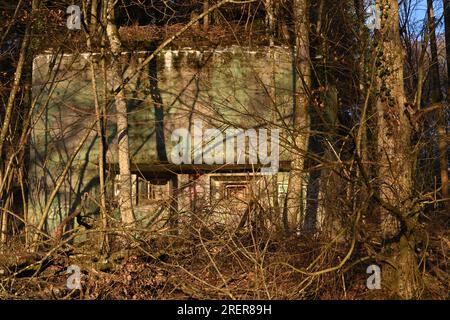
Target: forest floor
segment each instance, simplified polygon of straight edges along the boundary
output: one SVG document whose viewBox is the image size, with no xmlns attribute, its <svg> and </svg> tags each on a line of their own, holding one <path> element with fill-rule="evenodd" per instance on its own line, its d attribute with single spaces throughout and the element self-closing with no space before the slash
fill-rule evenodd
<svg viewBox="0 0 450 320">
<path fill-rule="evenodd" d="M 349 262 L 340 270 L 319 275 L 313 273 L 338 264 L 348 251 L 348 242 L 333 243 L 330 239 L 287 237 L 282 234 L 263 234 L 245 229 L 231 233 L 224 229 L 207 229 L 200 230 L 181 230 L 177 235 L 153 232 L 139 235 L 123 234 L 112 239 L 109 256 L 101 255 L 95 237 L 79 243 L 62 242 L 39 253 L 28 253 L 21 247 L 12 247 L 0 257 L 0 299 L 303 299 L 382 299 L 391 298 L 388 287 L 381 290 L 367 290 L 366 285 L 367 277 L 366 268 L 377 261 L 366 260 L 362 263 L 356 263 L 366 254 L 363 243 L 357 245 Z M 449 273 L 450 231 L 441 230 L 430 237 L 425 254 L 418 254 L 423 281 L 419 299 L 450 299 L 450 278 Z M 66 272 L 70 265 L 77 265 L 81 271 L 81 290 L 68 290 L 67 283 L 70 275 Z"/>
</svg>

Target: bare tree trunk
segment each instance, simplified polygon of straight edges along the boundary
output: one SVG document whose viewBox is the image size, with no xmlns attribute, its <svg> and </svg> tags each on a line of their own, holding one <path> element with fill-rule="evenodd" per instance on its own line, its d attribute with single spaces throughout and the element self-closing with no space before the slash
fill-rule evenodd
<svg viewBox="0 0 450 320">
<path fill-rule="evenodd" d="M 326 105 L 325 110 L 332 107 L 323 101 L 326 96 L 328 89 L 323 85 L 327 83 L 326 78 L 326 71 L 324 67 L 326 63 L 326 39 L 323 28 L 323 22 L 326 5 L 325 0 L 316 0 L 311 2 L 311 20 L 310 24 L 313 29 L 310 36 L 310 54 L 314 72 L 311 72 L 311 92 L 325 89 L 324 94 L 320 95 L 315 95 L 311 100 L 317 100 L 307 108 L 309 117 L 309 130 L 315 133 L 308 136 L 308 147 L 307 152 L 310 157 L 305 164 L 305 168 L 309 171 L 306 194 L 306 204 L 305 215 L 302 227 L 302 231 L 306 234 L 311 235 L 315 233 L 317 225 L 319 206 L 319 195 L 321 188 L 322 172 L 322 168 L 317 168 L 320 164 L 318 159 L 324 154 L 323 137 L 318 133 L 325 130 L 325 119 L 326 115 L 317 109 L 317 101 L 321 101 Z"/>
<path fill-rule="evenodd" d="M 155 121 L 154 119 L 156 145 L 158 160 L 163 162 L 167 162 L 168 160 L 166 148 L 164 127 L 164 106 L 160 90 L 158 84 L 157 63 L 157 59 L 153 59 L 148 65 L 149 71 L 149 79 L 150 91 L 152 99 L 154 103 L 154 109 Z M 155 50 L 152 47 L 151 51 Z"/>
<path fill-rule="evenodd" d="M 99 99 L 99 93 L 97 85 L 96 70 L 96 63 L 92 54 L 92 39 L 95 34 L 96 28 L 97 1 L 93 0 L 91 4 L 91 20 L 86 22 L 86 24 L 91 26 L 87 31 L 87 46 L 90 53 L 89 61 L 91 76 L 91 82 L 94 98 L 94 102 L 97 121 L 97 130 L 99 154 L 99 166 L 98 170 L 99 176 L 100 209 L 102 225 L 103 229 L 106 230 L 108 225 L 107 220 L 106 186 L 106 149 L 105 126 L 105 115 L 104 110 L 100 104 Z M 106 252 L 109 250 L 109 242 L 107 233 L 105 231 L 102 238 L 101 249 Z"/>
<path fill-rule="evenodd" d="M 438 54 L 436 33 L 435 31 L 436 27 L 433 4 L 433 0 L 427 0 L 428 7 L 429 31 L 430 35 L 431 67 L 431 77 L 432 93 L 431 102 L 434 103 L 442 102 L 443 98 L 441 89 L 441 85 L 439 69 L 439 59 Z M 448 176 L 448 165 L 447 152 L 448 148 L 445 130 L 446 126 L 445 115 L 443 108 L 444 104 L 438 109 L 437 116 L 438 126 L 437 130 L 438 136 L 438 142 L 439 158 L 442 194 L 447 212 L 450 212 L 450 202 L 448 186 L 449 177 Z"/>
<path fill-rule="evenodd" d="M 170 178 L 169 183 L 169 190 L 170 188 L 169 194 L 170 198 L 169 217 L 169 225 L 171 230 L 170 232 L 175 235 L 178 234 L 178 215 L 179 203 L 178 199 L 179 195 L 179 189 L 178 176 L 179 175 L 175 174 Z"/>
<path fill-rule="evenodd" d="M 443 0 L 444 11 L 445 33 L 446 58 L 447 66 L 447 101 L 450 101 L 450 0 Z"/>
<path fill-rule="evenodd" d="M 7 210 L 8 206 L 7 207 L 6 203 L 1 202 L 1 208 L 2 214 L 0 222 L 0 233 L 1 231 L 0 238 L 0 252 L 4 252 L 6 248 L 7 241 L 8 225 L 8 214 Z"/>
<path fill-rule="evenodd" d="M 2 106 L 5 110 L 1 125 L 0 135 L 0 204 L 3 211 L 0 223 L 0 242 L 3 246 L 7 242 L 8 226 L 8 211 L 12 206 L 13 197 L 12 190 L 15 178 L 19 184 L 23 183 L 22 178 L 13 174 L 21 169 L 9 170 L 12 163 L 16 161 L 16 166 L 23 168 L 25 163 L 26 156 L 22 151 L 18 158 L 16 153 L 14 156 L 8 154 L 7 150 L 4 150 L 6 146 L 10 146 L 17 143 L 15 136 L 11 136 L 11 143 L 6 143 L 8 133 L 12 131 L 13 115 L 26 115 L 31 103 L 31 88 L 32 56 L 30 56 L 30 45 L 32 41 L 33 19 L 31 17 L 25 28 L 25 33 L 21 41 L 17 62 L 13 76 L 12 86 L 8 93 L 9 93 L 6 105 Z M 33 0 L 31 3 L 31 14 L 34 15 L 40 4 L 40 0 Z M 25 120 L 23 128 L 21 125 L 22 135 L 27 129 L 27 123 Z M 22 2 L 18 2 L 16 11 L 22 6 Z M 18 94 L 22 89 L 22 99 L 18 99 Z M 5 38 L 1 38 L 3 43 Z M 9 28 L 5 36 L 9 32 Z"/>
<path fill-rule="evenodd" d="M 6 139 L 11 121 L 13 112 L 13 108 L 16 101 L 16 96 L 20 88 L 20 85 L 22 78 L 23 71 L 26 64 L 26 59 L 27 53 L 31 38 L 31 25 L 28 25 L 26 28 L 25 34 L 22 42 L 19 54 L 19 58 L 14 76 L 14 80 L 6 105 L 5 110 L 5 114 L 1 128 L 0 133 L 0 162 L 3 157 L 3 153 L 4 143 Z"/>
<path fill-rule="evenodd" d="M 434 12 L 433 4 L 433 0 L 427 0 L 427 4 L 428 6 L 427 10 L 428 16 L 428 26 L 430 43 L 431 59 L 430 76 L 431 74 L 431 98 L 433 103 L 441 101 L 443 97 L 442 95 L 441 88 L 438 56 L 437 41 L 435 29 L 436 28 Z"/>
<path fill-rule="evenodd" d="M 266 15 L 268 32 L 270 36 L 270 45 L 274 45 L 274 39 L 276 36 L 276 27 L 277 21 L 276 17 L 277 13 L 277 4 L 276 0 L 264 0 L 264 3 L 266 11 Z"/>
<path fill-rule="evenodd" d="M 206 32 L 209 28 L 209 14 L 206 14 L 204 18 L 203 19 L 203 28 Z M 204 0 L 203 3 L 203 12 L 208 12 L 209 8 L 209 0 Z"/>
<path fill-rule="evenodd" d="M 97 16 L 98 8 L 98 0 L 92 0 L 91 6 L 90 19 L 90 29 L 89 31 L 92 36 L 95 32 L 97 25 L 98 19 L 101 18 Z"/>
<path fill-rule="evenodd" d="M 105 0 L 108 5 L 106 34 L 109 40 L 110 48 L 113 57 L 112 62 L 112 68 L 114 87 L 113 92 L 117 91 L 116 88 L 120 88 L 115 97 L 115 104 L 117 116 L 118 152 L 118 156 L 120 175 L 120 199 L 119 203 L 122 222 L 125 224 L 131 224 L 135 222 L 132 199 L 132 187 L 130 163 L 129 137 L 128 132 L 128 122 L 127 105 L 123 88 L 121 88 L 123 81 L 121 63 L 121 42 L 118 29 L 115 23 L 114 5 L 115 1 L 111 0 Z"/>
<path fill-rule="evenodd" d="M 450 198 L 449 189 L 448 160 L 447 156 L 448 148 L 448 140 L 446 132 L 446 127 L 445 114 L 443 108 L 439 108 L 438 113 L 438 131 L 437 129 L 438 137 L 438 141 L 439 157 L 442 195 L 447 214 L 450 212 Z"/>
<path fill-rule="evenodd" d="M 299 218 L 302 205 L 303 180 L 305 160 L 304 154 L 307 149 L 307 143 L 308 139 L 306 132 L 309 125 L 308 121 L 308 113 L 311 79 L 311 73 L 309 49 L 309 0 L 293 0 L 293 15 L 294 21 L 293 44 L 294 68 L 295 88 L 293 126 L 294 151 L 292 153 L 292 159 L 287 198 L 287 217 L 284 218 L 286 231 L 295 231 L 299 226 Z"/>
<path fill-rule="evenodd" d="M 0 252 L 4 251 L 6 247 L 8 239 L 8 234 L 9 214 L 8 210 L 9 211 L 11 207 L 11 194 L 8 194 L 5 201 L 2 203 L 0 203 L 2 205 L 1 209 L 3 212 L 0 223 L 1 223 L 0 233 Z M 9 184 L 10 184 L 12 179 L 10 178 Z"/>
<path fill-rule="evenodd" d="M 378 123 L 379 183 L 381 211 L 381 223 L 384 239 L 384 251 L 391 264 L 386 265 L 385 278 L 390 290 L 402 298 L 408 299 L 415 297 L 418 287 L 417 263 L 414 250 L 415 246 L 413 233 L 417 215 L 410 214 L 415 210 L 411 201 L 413 160 L 411 154 L 411 128 L 405 112 L 406 97 L 404 90 L 403 64 L 404 56 L 399 29 L 398 6 L 397 0 L 381 0 L 380 4 L 382 16 L 379 45 L 377 49 L 382 64 L 378 71 L 378 79 L 380 87 L 377 100 Z"/>
</svg>

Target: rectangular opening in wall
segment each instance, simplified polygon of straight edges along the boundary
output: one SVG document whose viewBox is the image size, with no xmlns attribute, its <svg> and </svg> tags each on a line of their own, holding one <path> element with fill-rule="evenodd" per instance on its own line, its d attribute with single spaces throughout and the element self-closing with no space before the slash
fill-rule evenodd
<svg viewBox="0 0 450 320">
<path fill-rule="evenodd" d="M 169 182 L 165 179 L 147 179 L 140 177 L 136 175 L 132 175 L 132 187 L 133 203 L 138 206 L 143 206 L 151 204 L 159 201 L 163 201 L 169 199 Z M 114 197 L 116 200 L 119 198 L 121 189 L 120 176 L 116 175 L 114 179 Z"/>
<path fill-rule="evenodd" d="M 169 183 L 165 180 L 161 180 L 155 179 L 147 180 L 144 178 L 138 177 L 137 182 L 137 205 L 146 205 L 151 204 L 155 202 L 167 200 L 169 199 Z"/>
<path fill-rule="evenodd" d="M 224 184 L 224 199 L 231 200 L 238 200 L 247 201 L 249 196 L 248 187 L 247 183 L 243 183 L 237 184 L 232 183 L 228 184 Z"/>
</svg>

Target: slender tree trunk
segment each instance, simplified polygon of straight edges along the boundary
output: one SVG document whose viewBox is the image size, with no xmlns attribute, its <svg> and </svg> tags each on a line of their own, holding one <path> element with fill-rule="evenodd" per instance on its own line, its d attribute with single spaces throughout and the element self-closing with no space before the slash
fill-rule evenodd
<svg viewBox="0 0 450 320">
<path fill-rule="evenodd" d="M 169 225 L 171 230 L 170 232 L 175 235 L 178 234 L 178 220 L 179 198 L 178 200 L 179 194 L 179 185 L 178 176 L 179 175 L 175 174 L 170 178 L 169 183 L 169 194 L 170 198 L 169 217 Z"/>
<path fill-rule="evenodd" d="M 307 149 L 307 142 L 308 140 L 306 132 L 309 125 L 308 114 L 311 80 L 311 71 L 309 49 L 309 0 L 293 0 L 293 7 L 294 30 L 292 42 L 293 46 L 294 66 L 294 79 L 295 93 L 294 102 L 293 131 L 294 150 L 291 155 L 292 159 L 287 198 L 287 215 L 284 219 L 284 222 L 286 231 L 296 231 L 299 226 L 299 219 L 301 212 L 302 204 L 303 180 L 305 160 L 304 154 Z"/>
<path fill-rule="evenodd" d="M 5 202 L 0 203 L 2 205 L 1 209 L 3 212 L 1 220 L 1 224 L 0 245 L 0 252 L 4 251 L 6 247 L 8 239 L 8 234 L 9 216 L 9 212 L 8 212 L 11 208 L 11 194 L 7 194 Z M 11 184 L 11 177 L 8 184 Z"/>
<path fill-rule="evenodd" d="M 384 252 L 391 264 L 387 264 L 384 273 L 385 282 L 389 289 L 400 297 L 407 299 L 415 297 L 418 287 L 418 276 L 417 263 L 415 255 L 414 230 L 417 215 L 411 214 L 415 209 L 411 201 L 412 185 L 412 174 L 413 162 L 411 148 L 411 128 L 405 112 L 406 97 L 404 90 L 403 64 L 404 54 L 400 38 L 397 0 L 381 0 L 380 4 L 382 16 L 379 45 L 377 49 L 381 62 L 381 66 L 378 70 L 379 91 L 377 104 L 378 118 L 378 127 L 379 181 L 381 212 L 381 223 L 384 239 Z"/>
<path fill-rule="evenodd" d="M 158 160 L 163 162 L 167 162 L 168 160 L 166 148 L 164 127 L 164 106 L 160 90 L 158 84 L 157 63 L 157 59 L 153 59 L 149 64 L 149 77 L 150 91 L 152 99 L 154 103 L 155 129 L 155 133 L 156 145 Z"/>
<path fill-rule="evenodd" d="M 446 123 L 444 109 L 445 104 L 442 104 L 442 107 L 438 109 L 437 116 L 438 128 L 437 126 L 438 142 L 439 158 L 442 195 L 447 212 L 450 212 L 450 199 L 448 185 L 449 181 L 448 170 L 448 158 L 447 160 L 448 143 L 446 135 Z M 431 58 L 432 56 L 431 63 L 432 95 L 432 103 L 443 102 L 443 98 L 441 88 L 441 84 L 439 70 L 439 62 L 436 33 L 435 30 L 436 28 L 433 4 L 432 0 L 428 0 L 428 15 L 429 23 Z"/>
<path fill-rule="evenodd" d="M 19 91 L 22 78 L 23 79 L 22 75 L 26 64 L 26 60 L 28 49 L 30 43 L 31 37 L 31 25 L 28 25 L 26 28 L 25 34 L 22 42 L 19 54 L 19 58 L 14 76 L 13 84 L 6 104 L 4 117 L 0 132 L 0 162 L 3 157 L 3 151 L 5 143 L 12 117 L 13 113 L 13 108 L 16 101 L 16 96 Z"/>
<path fill-rule="evenodd" d="M 311 72 L 311 92 L 325 89 L 324 85 L 326 82 L 326 71 L 324 67 L 326 56 L 325 43 L 326 39 L 324 34 L 323 25 L 324 12 L 326 5 L 325 0 L 313 0 L 311 3 L 310 15 L 311 13 L 311 28 L 313 28 L 310 38 L 310 54 L 314 72 Z M 320 163 L 316 159 L 310 158 L 306 162 L 305 167 L 309 172 L 306 194 L 306 209 L 302 229 L 305 234 L 314 234 L 316 230 L 319 207 L 319 195 L 321 187 L 322 173 L 322 169 L 316 168 Z M 321 157 L 324 152 L 322 137 L 317 133 L 325 129 L 325 114 L 317 110 L 317 100 L 312 104 L 307 108 L 309 116 L 309 130 L 315 132 L 308 137 L 307 153 L 315 158 Z M 313 97 L 320 101 L 326 96 L 326 89 L 323 94 L 316 95 Z M 332 106 L 326 105 L 326 110 Z"/>
<path fill-rule="evenodd" d="M 89 31 L 92 36 L 95 32 L 96 31 L 97 23 L 98 22 L 100 17 L 97 15 L 98 9 L 98 0 L 92 0 L 91 6 L 90 19 L 90 29 Z"/>
<path fill-rule="evenodd" d="M 208 31 L 210 22 L 209 19 L 209 14 L 206 14 L 204 18 L 203 19 L 203 29 L 206 31 Z M 208 12 L 209 8 L 209 0 L 204 0 L 203 3 L 203 12 Z"/>
<path fill-rule="evenodd" d="M 427 8 L 428 16 L 428 29 L 430 42 L 431 60 L 430 74 L 431 78 L 431 99 L 433 103 L 440 102 L 443 98 L 441 90 L 441 85 L 439 69 L 438 50 L 437 45 L 437 41 L 435 29 L 436 28 L 434 12 L 433 4 L 433 0 L 427 0 L 428 10 Z"/>
<path fill-rule="evenodd" d="M 5 148 L 17 143 L 16 136 L 10 136 L 11 142 L 7 142 L 8 133 L 13 131 L 14 115 L 26 115 L 31 105 L 31 88 L 32 56 L 30 46 L 32 39 L 34 15 L 40 4 L 40 0 L 31 0 L 31 17 L 27 23 L 18 54 L 18 58 L 13 77 L 12 87 L 9 91 L 8 99 L 3 107 L 4 111 L 0 132 L 0 207 L 3 211 L 0 223 L 1 227 L 0 244 L 6 244 L 8 231 L 8 211 L 12 206 L 13 199 L 12 190 L 14 183 L 23 184 L 22 178 L 15 175 L 20 169 L 14 170 L 9 170 L 11 164 L 15 162 L 17 167 L 24 168 L 26 156 L 22 151 L 17 158 L 17 154 L 11 155 Z M 27 121 L 20 123 L 19 135 L 27 131 Z M 17 10 L 23 5 L 20 1 L 17 5 Z M 22 99 L 19 99 L 18 94 L 22 90 Z M 24 209 L 26 204 L 22 204 Z M 7 37 L 5 32 L 4 37 Z"/>
<path fill-rule="evenodd" d="M 274 39 L 276 36 L 276 27 L 277 21 L 276 17 L 277 13 L 277 5 L 276 0 L 264 0 L 264 3 L 266 11 L 266 15 L 268 32 L 270 36 L 270 45 L 273 45 L 274 41 Z"/>
<path fill-rule="evenodd" d="M 105 115 L 99 100 L 99 93 L 97 85 L 97 67 L 96 69 L 97 64 L 92 54 L 92 39 L 95 34 L 96 28 L 97 1 L 93 0 L 91 4 L 91 17 L 90 21 L 85 21 L 89 28 L 86 32 L 87 40 L 87 46 L 90 53 L 89 61 L 91 76 L 91 84 L 93 92 L 95 109 L 97 121 L 97 133 L 98 139 L 99 157 L 98 161 L 99 165 L 98 169 L 99 177 L 100 212 L 101 214 L 102 227 L 105 231 L 108 225 L 107 220 L 106 186 L 106 149 L 105 126 Z M 105 252 L 109 251 L 109 242 L 106 230 L 103 234 L 101 246 L 101 250 Z"/>
<path fill-rule="evenodd" d="M 7 241 L 8 225 L 8 214 L 7 209 L 8 207 L 6 203 L 2 201 L 1 203 L 0 201 L 1 209 L 1 213 L 2 213 L 0 221 L 0 253 L 4 252 L 6 248 Z"/>
<path fill-rule="evenodd" d="M 118 152 L 118 156 L 120 175 L 120 199 L 119 203 L 122 222 L 128 225 L 135 222 L 132 198 L 132 183 L 129 142 L 127 105 L 124 90 L 122 87 L 115 95 L 115 104 L 117 116 Z M 105 0 L 108 5 L 106 34 L 109 40 L 110 48 L 112 55 L 112 69 L 114 86 L 113 91 L 122 86 L 123 80 L 122 74 L 121 59 L 122 47 L 118 29 L 115 23 L 114 5 L 115 1 L 111 0 Z"/>
<path fill-rule="evenodd" d="M 11 193 L 6 196 L 6 200 L 2 204 L 1 210 L 3 210 L 3 213 L 1 221 L 1 225 L 0 246 L 0 252 L 5 251 L 8 240 L 9 228 L 8 228 L 10 224 L 9 213 L 8 211 L 11 210 L 12 200 L 12 195 Z M 12 180 L 12 178 L 9 179 L 9 184 L 11 184 Z"/>
<path fill-rule="evenodd" d="M 447 101 L 450 101 L 450 0 L 443 0 L 444 11 L 445 33 L 445 42 L 446 52 L 447 72 Z"/>
</svg>

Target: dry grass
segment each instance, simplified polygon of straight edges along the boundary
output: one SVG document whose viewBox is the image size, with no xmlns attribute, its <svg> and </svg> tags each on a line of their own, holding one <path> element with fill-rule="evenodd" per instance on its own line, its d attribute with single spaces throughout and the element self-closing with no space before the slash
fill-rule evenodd
<svg viewBox="0 0 450 320">
<path fill-rule="evenodd" d="M 320 238 L 311 239 L 296 237 L 286 237 L 283 233 L 253 230 L 249 227 L 237 232 L 226 228 L 181 226 L 177 235 L 163 231 L 133 231 L 126 234 L 118 233 L 112 238 L 112 252 L 107 256 L 100 255 L 96 237 L 92 237 L 87 242 L 75 244 L 63 243 L 59 248 L 33 255 L 23 252 L 23 247 L 16 246 L 1 256 L 0 269 L 4 270 L 0 280 L 0 299 L 7 299 L 307 299 L 381 299 L 390 298 L 388 290 L 369 291 L 365 287 L 367 276 L 365 270 L 371 260 L 348 267 L 368 253 L 361 249 L 356 250 L 347 264 L 340 270 L 319 275 L 313 273 L 338 264 L 348 249 L 345 241 L 329 247 L 330 239 Z M 450 248 L 449 231 L 442 228 L 430 234 L 427 249 L 422 248 L 418 254 L 424 282 L 420 299 L 449 299 L 448 255 Z M 67 267 L 74 264 L 80 266 L 82 273 L 82 291 L 66 289 Z M 302 274 L 304 270 L 313 274 Z"/>
</svg>

